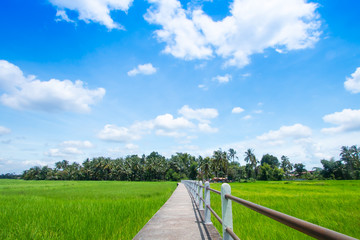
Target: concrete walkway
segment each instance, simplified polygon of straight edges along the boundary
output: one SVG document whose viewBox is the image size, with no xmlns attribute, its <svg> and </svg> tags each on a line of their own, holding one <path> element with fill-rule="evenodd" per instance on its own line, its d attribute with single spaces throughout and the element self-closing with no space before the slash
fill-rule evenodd
<svg viewBox="0 0 360 240">
<path fill-rule="evenodd" d="M 208 225 L 203 224 L 203 219 L 204 219 L 202 211 L 199 211 L 192 200 L 185 186 L 181 182 L 172 195 L 168 200 L 140 231 L 134 238 L 133 240 L 177 240 L 175 239 L 184 240 L 220 240 L 221 238 L 219 234 L 212 224 Z"/>
</svg>

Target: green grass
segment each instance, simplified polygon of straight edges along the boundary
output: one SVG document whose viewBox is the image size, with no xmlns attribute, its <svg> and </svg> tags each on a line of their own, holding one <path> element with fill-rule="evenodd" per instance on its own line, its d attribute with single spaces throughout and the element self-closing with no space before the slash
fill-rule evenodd
<svg viewBox="0 0 360 240">
<path fill-rule="evenodd" d="M 75 239 L 132 239 L 136 234 L 167 200 L 176 187 L 176 183 L 166 182 L 111 182 L 101 181 L 97 182 L 73 181 L 34 181 L 12 180 L 0 180 L 0 239 L 4 240 L 25 239 L 64 239 L 68 240 Z"/>
<path fill-rule="evenodd" d="M 302 181 L 296 182 L 293 181 L 289 182 L 267 182 L 245 183 L 231 183 L 232 195 L 252 202 L 287 214 L 341 233 L 360 239 L 360 181 Z M 243 240 L 254 239 L 314 239 L 310 237 L 249 209 L 237 203 L 233 202 L 233 206 L 234 232 Z M 220 196 L 211 192 L 211 204 L 213 209 L 221 216 Z M 220 233 L 221 231 L 221 226 L 213 216 L 212 221 Z M 221 190 L 221 184 L 211 184 L 211 188 Z"/>
</svg>

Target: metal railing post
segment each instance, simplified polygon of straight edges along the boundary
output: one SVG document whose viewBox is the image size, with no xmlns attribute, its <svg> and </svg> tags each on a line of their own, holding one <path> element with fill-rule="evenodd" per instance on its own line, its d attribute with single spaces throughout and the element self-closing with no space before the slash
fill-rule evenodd
<svg viewBox="0 0 360 240">
<path fill-rule="evenodd" d="M 227 194 L 231 195 L 231 188 L 229 184 L 225 183 L 221 185 L 221 196 L 222 214 L 222 218 L 223 224 L 222 222 L 223 236 L 223 240 L 233 240 L 233 239 L 226 230 L 226 228 L 230 228 L 233 229 L 232 207 L 232 202 L 230 199 L 226 199 L 225 194 Z"/>
<path fill-rule="evenodd" d="M 201 198 L 203 199 L 203 190 L 201 186 L 202 186 L 202 181 L 199 181 L 199 192 L 198 190 L 199 198 L 199 203 L 198 201 L 199 205 L 199 210 L 204 210 L 203 205 L 203 201 L 202 202 Z"/>
<path fill-rule="evenodd" d="M 191 185 L 192 193 L 193 198 L 195 198 L 194 191 L 194 184 L 192 180 L 189 181 L 191 181 Z"/>
<path fill-rule="evenodd" d="M 196 205 L 198 202 L 198 198 L 197 194 L 198 192 L 198 188 L 197 181 L 194 180 L 194 189 L 195 203 Z"/>
<path fill-rule="evenodd" d="M 210 188 L 210 184 L 207 180 L 205 183 L 205 224 L 209 224 L 213 223 L 211 221 L 211 213 L 208 207 L 207 206 L 211 207 L 210 206 L 210 190 L 207 189 Z"/>
<path fill-rule="evenodd" d="M 195 190 L 196 198 L 196 203 L 199 207 L 200 196 L 198 195 L 199 191 L 199 187 L 200 189 L 198 181 L 195 181 L 196 186 Z"/>
</svg>

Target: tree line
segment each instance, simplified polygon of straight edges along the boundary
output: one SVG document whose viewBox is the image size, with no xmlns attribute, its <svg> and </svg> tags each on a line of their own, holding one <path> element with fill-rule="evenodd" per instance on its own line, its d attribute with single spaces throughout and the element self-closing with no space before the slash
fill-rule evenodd
<svg viewBox="0 0 360 240">
<path fill-rule="evenodd" d="M 243 155 L 245 163 L 242 167 L 238 161 L 237 152 L 231 148 L 226 152 L 221 149 L 214 151 L 212 157 L 196 157 L 186 153 L 177 153 L 168 159 L 156 152 L 153 152 L 147 156 L 130 155 L 124 158 L 118 158 L 114 159 L 102 157 L 87 159 L 81 164 L 75 162 L 71 163 L 66 160 L 56 162 L 54 168 L 46 166 L 36 166 L 24 171 L 21 177 L 26 180 L 109 180 L 132 181 L 178 181 L 182 179 L 191 179 L 208 180 L 214 178 L 225 178 L 231 181 L 279 180 L 290 179 L 360 179 L 360 161 L 359 157 L 360 149 L 355 145 L 350 147 L 344 146 L 341 148 L 340 159 L 321 160 L 322 168 L 314 168 L 310 171 L 307 171 L 303 163 L 297 163 L 293 164 L 287 156 L 283 156 L 279 159 L 273 155 L 267 154 L 263 155 L 260 162 L 256 157 L 253 149 L 248 149 Z"/>
</svg>

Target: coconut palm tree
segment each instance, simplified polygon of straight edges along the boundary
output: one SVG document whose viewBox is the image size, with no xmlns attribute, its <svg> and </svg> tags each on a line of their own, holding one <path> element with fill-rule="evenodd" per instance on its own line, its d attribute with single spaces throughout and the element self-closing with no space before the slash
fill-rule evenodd
<svg viewBox="0 0 360 240">
<path fill-rule="evenodd" d="M 258 161 L 255 156 L 254 151 L 254 150 L 249 148 L 245 153 L 245 159 L 244 157 L 245 162 L 246 162 L 250 165 L 252 169 L 255 174 L 255 178 L 257 174 L 256 173 L 256 169 Z"/>
<path fill-rule="evenodd" d="M 237 159 L 238 157 L 236 157 L 236 152 L 234 149 L 230 148 L 228 151 L 229 159 L 233 159 L 232 160 L 233 163 L 235 159 L 235 156 Z"/>
</svg>

